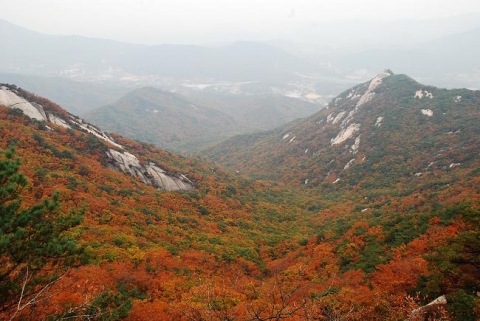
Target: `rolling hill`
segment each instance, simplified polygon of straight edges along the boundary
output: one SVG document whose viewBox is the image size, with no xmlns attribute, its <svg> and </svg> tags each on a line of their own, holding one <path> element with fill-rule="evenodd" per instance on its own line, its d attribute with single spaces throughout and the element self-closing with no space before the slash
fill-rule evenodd
<svg viewBox="0 0 480 321">
<path fill-rule="evenodd" d="M 108 130 L 117 132 L 135 139 L 155 144 L 164 148 L 180 150 L 192 149 L 196 146 L 203 146 L 213 141 L 219 141 L 227 137 L 227 134 L 238 133 L 238 126 L 233 118 L 223 112 L 200 105 L 180 95 L 151 87 L 146 87 L 134 91 L 109 105 L 95 109 L 86 114 L 86 119 Z"/>
<path fill-rule="evenodd" d="M 233 95 L 189 92 L 188 97 L 177 93 L 173 93 L 150 87 L 146 87 L 134 91 L 111 104 L 92 110 L 85 114 L 85 118 L 107 130 L 119 133 L 135 139 L 155 144 L 161 147 L 180 152 L 193 152 L 230 137 L 239 134 L 271 129 L 300 117 L 308 116 L 320 109 L 319 105 L 297 99 L 276 95 Z"/>
</svg>

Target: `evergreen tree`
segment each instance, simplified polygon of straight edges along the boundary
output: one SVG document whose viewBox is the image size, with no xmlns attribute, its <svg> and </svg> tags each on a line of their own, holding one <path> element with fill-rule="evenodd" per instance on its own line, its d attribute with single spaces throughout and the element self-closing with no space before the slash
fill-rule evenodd
<svg viewBox="0 0 480 321">
<path fill-rule="evenodd" d="M 20 163 L 19 159 L 14 157 L 14 149 L 10 148 L 5 151 L 0 151 L 0 291 L 0 313 L 7 311 L 17 305 L 20 295 L 25 299 L 34 295 L 43 284 L 47 284 L 61 273 L 62 269 L 72 263 L 75 256 L 79 251 L 75 240 L 65 232 L 79 224 L 82 219 L 81 215 L 72 211 L 68 214 L 63 214 L 60 209 L 59 194 L 55 193 L 52 197 L 30 207 L 22 206 L 21 192 L 28 184 L 26 177 L 19 170 Z M 49 266 L 46 272 L 45 266 Z"/>
</svg>

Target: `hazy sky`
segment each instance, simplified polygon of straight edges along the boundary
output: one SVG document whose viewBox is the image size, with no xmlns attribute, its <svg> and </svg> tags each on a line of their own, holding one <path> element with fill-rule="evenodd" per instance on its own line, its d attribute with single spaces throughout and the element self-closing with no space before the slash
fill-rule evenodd
<svg viewBox="0 0 480 321">
<path fill-rule="evenodd" d="M 334 20 L 368 19 L 385 20 L 408 19 L 428 19 L 468 13 L 480 12 L 480 0 L 282 0 L 0 0 L 0 18 L 30 29 L 50 34 L 68 35 L 72 34 L 113 39 L 138 43 L 196 43 L 257 38 L 280 38 L 283 32 L 296 29 L 308 24 L 320 24 Z"/>
</svg>

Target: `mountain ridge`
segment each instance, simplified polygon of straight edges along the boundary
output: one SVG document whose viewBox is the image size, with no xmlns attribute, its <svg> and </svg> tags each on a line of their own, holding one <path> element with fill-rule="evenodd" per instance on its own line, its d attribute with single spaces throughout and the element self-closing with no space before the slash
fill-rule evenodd
<svg viewBox="0 0 480 321">
<path fill-rule="evenodd" d="M 76 116 L 70 114 L 57 105 L 53 104 L 47 100 L 39 98 L 12 85 L 4 84 L 0 84 L 0 105 L 4 105 L 14 110 L 18 110 L 23 114 L 39 122 L 45 123 L 48 130 L 55 131 L 49 125 L 59 126 L 65 130 L 86 132 L 105 142 L 111 148 L 105 148 L 105 155 L 108 157 L 111 168 L 130 175 L 139 179 L 144 183 L 164 190 L 173 191 L 185 191 L 192 190 L 194 185 L 188 178 L 183 175 L 168 175 L 165 171 L 156 164 L 152 162 L 145 164 L 140 163 L 137 157 L 125 150 L 125 147 L 119 144 L 111 137 L 98 128 L 86 122 L 82 119 Z M 43 139 L 40 139 L 38 143 L 43 144 Z"/>
<path fill-rule="evenodd" d="M 86 119 L 101 126 L 107 130 L 116 132 L 169 149 L 185 153 L 193 152 L 203 147 L 241 133 L 266 130 L 301 116 L 306 116 L 321 108 L 318 105 L 279 95 L 243 95 L 239 94 L 231 96 L 189 92 L 185 94 L 167 91 L 151 87 L 142 87 L 124 96 L 112 104 L 97 108 L 85 114 Z"/>
<path fill-rule="evenodd" d="M 249 55 L 240 55 L 230 46 L 215 48 L 196 45 L 177 45 L 171 44 L 149 45 L 138 45 L 109 40 L 76 36 L 53 36 L 41 34 L 13 24 L 3 20 L 0 32 L 0 40 L 5 48 L 0 54 L 1 61 L 0 72 L 18 72 L 89 79 L 103 79 L 118 80 L 131 75 L 182 78 L 215 78 L 235 80 L 271 80 L 281 78 L 292 79 L 293 73 L 311 70 L 316 68 L 289 53 L 266 43 L 242 42 L 232 44 L 233 48 L 247 47 Z"/>
<path fill-rule="evenodd" d="M 350 176 L 351 168 L 357 166 L 361 172 L 376 172 L 372 166 L 401 166 L 402 174 L 397 173 L 397 180 L 409 172 L 411 176 L 428 174 L 425 169 L 433 170 L 431 162 L 435 164 L 435 168 L 453 168 L 463 161 L 462 148 L 468 154 L 475 154 L 479 132 L 474 125 L 479 116 L 478 101 L 480 96 L 479 92 L 464 90 L 448 90 L 422 85 L 403 75 L 394 75 L 390 71 L 386 71 L 368 82 L 354 87 L 333 99 L 325 109 L 302 121 L 284 126 L 266 134 L 245 136 L 234 138 L 207 151 L 204 155 L 241 172 L 257 175 L 267 178 L 285 176 L 288 182 L 298 185 L 306 183 L 320 185 L 324 183 L 339 183 L 343 179 L 342 175 Z M 402 167 L 401 154 L 393 155 L 388 144 L 394 147 L 401 143 L 405 149 L 408 166 Z M 434 155 L 443 148 L 448 148 L 454 150 L 437 159 Z M 355 180 L 367 178 L 363 175 L 356 175 Z M 386 164 L 381 163 L 388 157 L 393 158 Z M 275 168 L 275 173 L 269 173 L 270 168 Z M 431 139 L 426 133 L 431 132 Z"/>
<path fill-rule="evenodd" d="M 460 320 L 475 320 L 478 300 L 478 243 L 480 204 L 478 146 L 478 93 L 465 90 L 449 91 L 420 85 L 407 77 L 389 74 L 348 90 L 331 102 L 329 108 L 310 117 L 252 137 L 251 145 L 266 137 L 273 144 L 254 146 L 266 156 L 267 174 L 277 170 L 277 180 L 253 180 L 233 171 L 226 171 L 209 161 L 174 155 L 149 144 L 131 140 L 116 134 L 108 135 L 43 98 L 8 85 L 9 105 L 34 109 L 41 115 L 35 120 L 14 108 L 0 106 L 0 149 L 14 145 L 22 163 L 21 170 L 31 183 L 20 195 L 28 207 L 59 191 L 59 210 L 65 213 L 83 207 L 83 223 L 65 232 L 78 240 L 78 260 L 56 281 L 49 265 L 42 271 L 48 278 L 48 285 L 38 297 L 34 291 L 45 285 L 23 281 L 29 263 L 27 257 L 13 276 L 17 284 L 6 298 L 2 291 L 0 318 L 9 318 L 14 313 L 23 319 L 45 319 L 59 316 L 140 320 L 155 318 L 167 320 L 208 319 L 275 319 L 280 315 L 295 321 L 305 320 L 305 315 L 320 320 L 332 316 L 359 319 L 408 319 L 413 315 L 439 315 Z M 196 189 L 181 192 L 165 191 L 144 182 L 158 166 L 174 178 L 188 177 Z M 21 297 L 38 299 L 34 309 L 15 310 Z M 364 153 L 371 162 L 362 174 L 361 162 L 346 167 L 353 154 L 360 159 Z M 435 162 L 431 170 L 417 177 L 411 168 L 424 168 L 432 156 Z M 342 140 L 340 133 L 352 125 L 361 124 L 351 137 Z M 318 170 L 306 185 L 302 171 L 308 174 L 313 168 Z M 257 159 L 250 159 L 246 165 L 257 164 L 259 174 L 263 171 Z M 419 148 L 426 148 L 436 153 L 412 153 Z M 421 308 L 430 302 L 441 302 L 440 306 Z M 407 138 L 414 133 L 429 140 Z M 8 153 L 1 153 L 0 164 L 4 164 Z M 358 136 L 362 135 L 357 149 L 352 149 Z M 230 154 L 244 160 L 249 154 Z M 112 164 L 117 152 L 124 155 Z M 303 150 L 309 143 L 313 152 Z M 10 222 L 0 221 L 2 229 Z M 50 121 L 50 113 L 58 123 Z M 448 129 L 444 126 L 448 114 Z M 325 181 L 329 169 L 332 175 Z"/>
<path fill-rule="evenodd" d="M 130 93 L 111 104 L 91 111 L 86 114 L 86 118 L 91 121 L 100 124 L 108 130 L 119 132 L 127 136 L 168 148 L 175 146 L 180 149 L 186 146 L 204 143 L 214 137 L 224 135 L 229 131 L 238 126 L 231 117 L 221 111 L 197 104 L 186 97 L 178 94 L 152 87 L 143 87 Z"/>
</svg>

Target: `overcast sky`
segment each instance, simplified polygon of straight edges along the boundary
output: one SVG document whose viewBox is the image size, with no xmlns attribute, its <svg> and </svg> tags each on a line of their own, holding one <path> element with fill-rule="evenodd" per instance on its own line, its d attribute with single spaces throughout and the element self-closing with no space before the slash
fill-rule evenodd
<svg viewBox="0 0 480 321">
<path fill-rule="evenodd" d="M 468 13 L 480 13 L 480 0 L 302 0 L 0 0 L 0 18 L 30 29 L 49 34 L 78 35 L 107 38 L 136 43 L 201 43 L 268 38 L 281 38 L 282 32 L 286 34 L 309 24 L 321 24 L 335 20 L 362 20 L 366 19 L 385 20 L 412 19 L 428 19 Z"/>
</svg>

